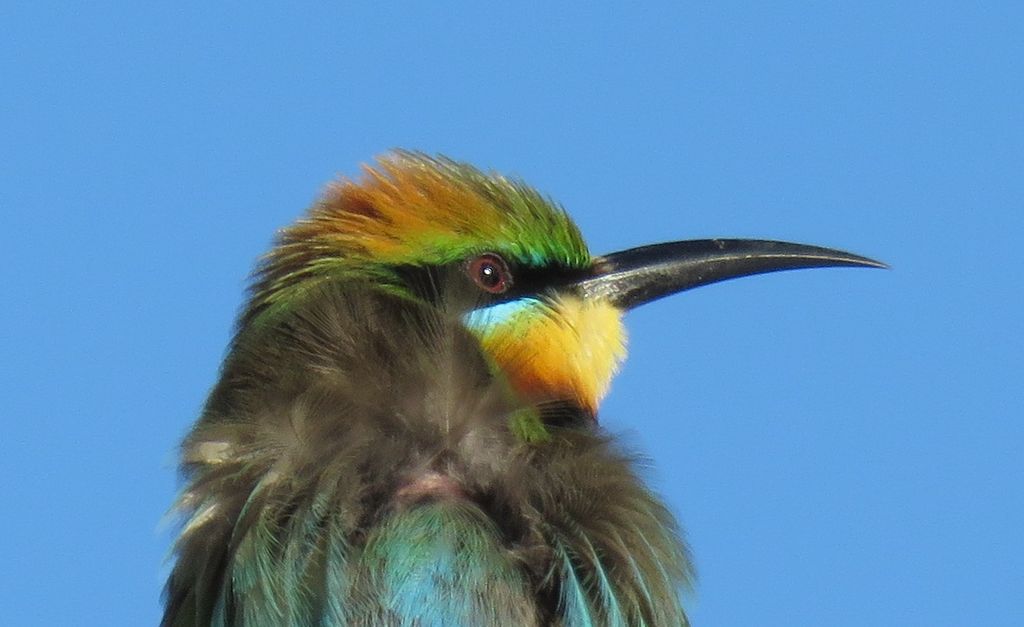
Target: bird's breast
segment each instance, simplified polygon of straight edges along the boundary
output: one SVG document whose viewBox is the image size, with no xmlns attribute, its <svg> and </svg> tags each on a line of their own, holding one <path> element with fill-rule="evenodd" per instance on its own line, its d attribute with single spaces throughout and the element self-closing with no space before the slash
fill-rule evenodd
<svg viewBox="0 0 1024 627">
<path fill-rule="evenodd" d="M 349 618 L 355 623 L 406 624 L 426 627 L 446 625 L 536 625 L 538 612 L 527 579 L 503 546 L 499 532 L 484 513 L 467 501 L 453 497 L 452 486 L 441 475 L 431 473 L 405 488 L 405 498 L 438 498 L 412 507 L 397 509 L 371 532 L 356 566 L 355 580 L 369 584 L 361 593 L 370 601 Z"/>
</svg>

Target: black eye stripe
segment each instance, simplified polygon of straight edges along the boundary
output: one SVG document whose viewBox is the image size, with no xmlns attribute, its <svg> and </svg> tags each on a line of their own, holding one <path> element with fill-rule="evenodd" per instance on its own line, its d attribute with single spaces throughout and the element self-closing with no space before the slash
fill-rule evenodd
<svg viewBox="0 0 1024 627">
<path fill-rule="evenodd" d="M 483 255 L 479 255 L 451 263 L 437 265 L 425 264 L 421 265 L 405 264 L 393 266 L 394 279 L 428 302 L 437 303 L 443 294 L 452 293 L 444 286 L 456 278 L 461 285 L 473 290 L 476 295 L 475 306 L 489 305 L 531 296 L 542 297 L 546 294 L 565 290 L 572 291 L 572 284 L 590 274 L 588 268 L 576 268 L 558 264 L 538 266 L 521 263 L 498 256 L 505 265 L 499 267 L 508 272 L 503 290 L 482 286 L 472 267 L 474 262 Z"/>
</svg>

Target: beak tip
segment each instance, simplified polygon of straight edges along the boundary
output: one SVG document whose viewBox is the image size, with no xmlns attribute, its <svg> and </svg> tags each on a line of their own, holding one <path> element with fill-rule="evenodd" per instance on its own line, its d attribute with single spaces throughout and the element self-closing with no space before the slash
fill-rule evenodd
<svg viewBox="0 0 1024 627">
<path fill-rule="evenodd" d="M 846 265 L 853 267 L 861 267 L 886 270 L 891 269 L 891 266 L 887 263 L 874 259 L 857 255 L 846 253 L 844 257 L 840 261 L 844 261 Z"/>
</svg>

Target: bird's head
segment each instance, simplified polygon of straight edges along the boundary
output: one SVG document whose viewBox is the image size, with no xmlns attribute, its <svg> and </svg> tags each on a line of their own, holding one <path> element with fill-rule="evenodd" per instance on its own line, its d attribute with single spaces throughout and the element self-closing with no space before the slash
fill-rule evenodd
<svg viewBox="0 0 1024 627">
<path fill-rule="evenodd" d="M 479 341 L 496 374 L 505 377 L 512 389 L 531 405 L 568 404 L 585 416 L 593 417 L 625 352 L 624 311 L 678 291 L 730 278 L 785 269 L 832 266 L 881 266 L 873 260 L 831 249 L 759 240 L 700 240 L 654 245 L 602 256 L 591 255 L 576 225 L 559 206 L 519 181 L 480 171 L 466 164 L 399 151 L 366 168 L 360 181 L 346 180 L 332 186 L 305 219 L 286 229 L 260 268 L 252 299 L 241 321 L 241 330 L 259 327 L 290 310 L 312 287 L 339 279 L 369 282 L 399 297 L 425 302 L 455 315 Z"/>
</svg>

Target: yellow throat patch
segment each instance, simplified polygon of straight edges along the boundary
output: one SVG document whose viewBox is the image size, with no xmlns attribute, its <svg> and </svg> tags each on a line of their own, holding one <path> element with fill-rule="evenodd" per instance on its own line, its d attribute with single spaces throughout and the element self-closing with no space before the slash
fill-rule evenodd
<svg viewBox="0 0 1024 627">
<path fill-rule="evenodd" d="M 529 300 L 525 304 L 517 303 L 513 313 L 489 315 L 486 310 L 476 312 L 470 319 L 470 327 L 477 332 L 485 351 L 507 377 L 513 388 L 532 403 L 567 400 L 594 414 L 608 390 L 612 378 L 626 353 L 626 334 L 620 310 L 609 303 L 588 301 L 572 296 L 562 296 L 552 303 Z"/>
</svg>

